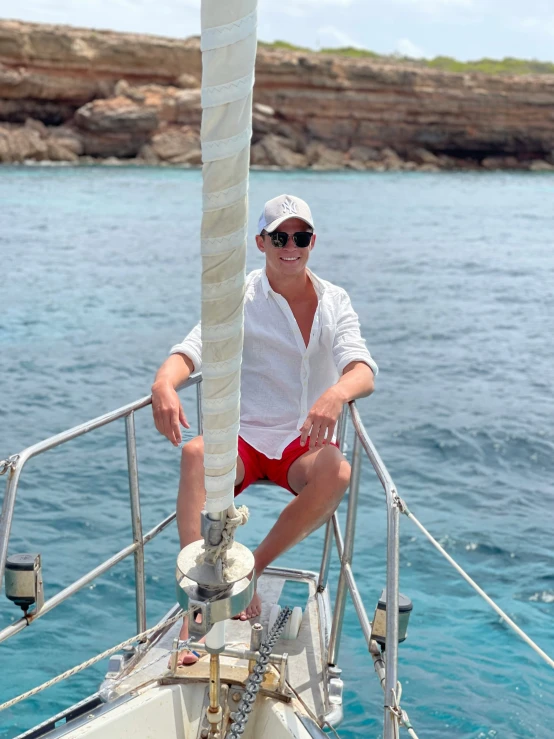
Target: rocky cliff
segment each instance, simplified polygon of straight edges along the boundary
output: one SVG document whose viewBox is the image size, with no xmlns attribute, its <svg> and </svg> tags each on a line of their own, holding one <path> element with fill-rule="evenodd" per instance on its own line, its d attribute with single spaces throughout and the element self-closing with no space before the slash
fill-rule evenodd
<svg viewBox="0 0 554 739">
<path fill-rule="evenodd" d="M 554 75 L 512 76 L 446 73 L 407 63 L 278 50 L 260 46 L 257 60 L 252 165 L 292 168 L 339 169 L 412 169 L 520 167 L 541 170 L 554 169 Z M 0 162 L 45 161 L 165 163 L 195 166 L 200 164 L 199 136 L 201 59 L 198 39 L 177 40 L 147 36 L 0 20 Z"/>
</svg>

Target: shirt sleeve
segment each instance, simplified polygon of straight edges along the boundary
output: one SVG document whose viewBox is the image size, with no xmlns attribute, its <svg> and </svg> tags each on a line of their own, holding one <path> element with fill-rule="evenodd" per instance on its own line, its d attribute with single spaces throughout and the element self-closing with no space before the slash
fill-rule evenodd
<svg viewBox="0 0 554 739">
<path fill-rule="evenodd" d="M 365 340 L 361 337 L 360 325 L 357 313 L 353 309 L 350 299 L 345 291 L 341 291 L 337 301 L 337 322 L 333 348 L 334 361 L 340 376 L 347 365 L 354 361 L 361 361 L 367 364 L 377 377 L 378 367 L 367 348 Z"/>
<path fill-rule="evenodd" d="M 193 363 L 195 372 L 201 371 L 202 360 L 201 322 L 199 322 L 189 333 L 182 342 L 177 344 L 172 347 L 169 353 L 170 355 L 179 353 L 186 355 Z"/>
</svg>

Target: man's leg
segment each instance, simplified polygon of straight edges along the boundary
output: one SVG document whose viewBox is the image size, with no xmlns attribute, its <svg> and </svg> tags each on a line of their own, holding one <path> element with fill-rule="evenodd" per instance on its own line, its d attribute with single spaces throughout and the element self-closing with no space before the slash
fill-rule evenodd
<svg viewBox="0 0 554 739">
<path fill-rule="evenodd" d="M 202 435 L 193 439 L 183 446 L 182 453 L 179 489 L 177 503 L 177 523 L 181 549 L 201 538 L 200 521 L 200 515 L 204 505 L 206 497 L 204 483 L 204 447 Z M 196 662 L 197 658 L 187 650 L 183 650 L 179 656 L 178 664 L 190 664 Z M 243 480 L 245 472 L 243 463 L 239 456 L 237 460 L 237 470 L 236 485 Z M 180 634 L 181 641 L 189 637 L 188 621 L 185 617 Z"/>
<path fill-rule="evenodd" d="M 336 446 L 327 445 L 319 449 L 310 450 L 293 462 L 288 473 L 288 481 L 290 486 L 297 494 L 285 508 L 265 539 L 254 552 L 256 575 L 260 576 L 264 569 L 281 554 L 302 540 L 328 520 L 337 508 L 348 486 L 350 478 L 350 465 Z M 260 614 L 260 600 L 256 594 L 251 604 L 241 615 L 242 621 Z"/>
</svg>

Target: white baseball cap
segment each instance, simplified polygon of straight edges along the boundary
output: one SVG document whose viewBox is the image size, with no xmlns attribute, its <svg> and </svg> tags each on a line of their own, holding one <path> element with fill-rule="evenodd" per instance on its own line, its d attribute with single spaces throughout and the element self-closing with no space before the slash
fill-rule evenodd
<svg viewBox="0 0 554 739">
<path fill-rule="evenodd" d="M 313 229 L 315 228 L 311 211 L 308 205 L 304 200 L 292 195 L 283 194 L 272 199 L 266 202 L 258 223 L 258 234 L 264 230 L 270 233 L 277 229 L 280 224 L 289 219 L 295 217 L 304 221 Z"/>
</svg>

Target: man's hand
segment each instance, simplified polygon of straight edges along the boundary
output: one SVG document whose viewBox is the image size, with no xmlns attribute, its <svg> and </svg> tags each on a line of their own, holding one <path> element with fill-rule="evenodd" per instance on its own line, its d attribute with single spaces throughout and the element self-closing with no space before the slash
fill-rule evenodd
<svg viewBox="0 0 554 739">
<path fill-rule="evenodd" d="M 337 421 L 340 415 L 345 401 L 342 393 L 338 385 L 334 385 L 321 395 L 311 408 L 305 421 L 301 428 L 300 443 L 303 447 L 309 437 L 309 447 L 311 449 L 331 443 Z"/>
<path fill-rule="evenodd" d="M 182 440 L 180 422 L 187 430 L 190 426 L 187 420 L 178 395 L 171 383 L 166 381 L 156 381 L 152 387 L 152 406 L 155 425 L 158 431 L 168 439 L 174 446 L 178 446 Z"/>
</svg>

